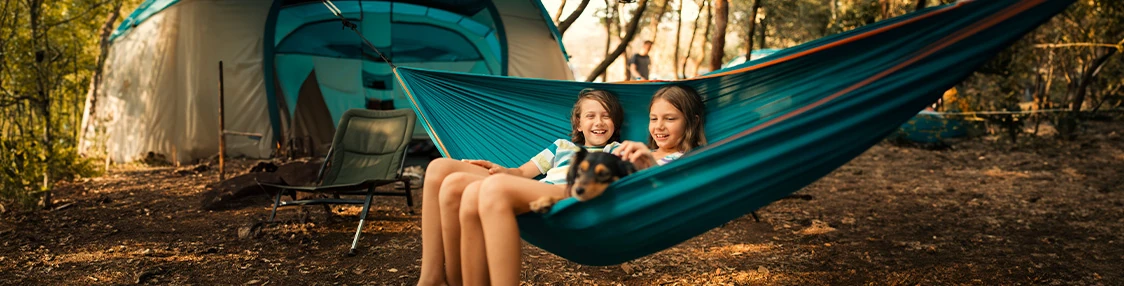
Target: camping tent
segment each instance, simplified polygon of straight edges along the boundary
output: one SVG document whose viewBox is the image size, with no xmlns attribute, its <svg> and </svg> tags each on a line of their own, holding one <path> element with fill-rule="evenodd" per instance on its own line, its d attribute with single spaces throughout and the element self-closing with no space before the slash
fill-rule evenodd
<svg viewBox="0 0 1124 286">
<path fill-rule="evenodd" d="M 223 61 L 225 128 L 245 134 L 226 136 L 228 155 L 261 158 L 270 157 L 275 147 L 291 138 L 310 139 L 321 151 L 331 140 L 334 126 L 346 109 L 367 107 L 373 101 L 409 109 L 383 57 L 398 65 L 474 73 L 565 80 L 573 79 L 558 33 L 539 0 L 395 0 L 391 1 L 339 0 L 331 1 L 383 55 L 365 46 L 362 39 L 348 28 L 319 0 L 146 0 L 113 32 L 94 120 L 104 126 L 103 140 L 109 156 L 116 161 L 134 160 L 151 151 L 172 160 L 186 163 L 218 153 L 219 62 Z M 423 128 L 417 128 L 419 137 L 425 137 Z"/>
<path fill-rule="evenodd" d="M 750 61 L 759 59 L 777 52 L 781 49 L 758 49 L 752 51 Z M 739 55 L 722 66 L 723 70 L 724 69 L 737 66 L 742 64 L 746 62 L 747 60 L 744 54 L 743 55 Z"/>
</svg>

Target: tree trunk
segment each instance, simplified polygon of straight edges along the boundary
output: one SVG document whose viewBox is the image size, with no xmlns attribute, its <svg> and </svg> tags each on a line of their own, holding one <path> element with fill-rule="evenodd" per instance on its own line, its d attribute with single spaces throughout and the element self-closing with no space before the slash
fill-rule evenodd
<svg viewBox="0 0 1124 286">
<path fill-rule="evenodd" d="M 628 44 L 628 42 L 624 41 L 624 26 L 628 23 L 620 23 L 624 20 L 621 17 L 622 9 L 619 0 L 615 16 L 616 23 L 618 43 L 625 43 L 625 49 L 623 53 L 625 57 L 623 61 L 622 69 L 622 73 L 624 76 L 624 80 L 629 80 L 633 78 L 633 76 L 629 67 L 629 60 L 628 56 L 631 54 L 631 48 Z M 606 55 L 607 58 L 610 55 Z M 613 62 L 616 62 L 615 58 Z"/>
<path fill-rule="evenodd" d="M 683 57 L 680 70 L 685 78 L 686 76 L 686 72 L 687 64 L 690 60 L 698 30 L 698 19 L 701 18 L 701 13 L 706 12 L 709 14 L 709 1 L 704 0 L 699 9 L 700 14 L 696 16 L 696 19 L 693 24 L 692 33 L 690 40 L 688 42 L 688 47 L 686 53 Z"/>
<path fill-rule="evenodd" d="M 700 47 L 703 52 L 699 59 L 695 62 L 696 72 L 702 67 L 703 63 L 707 58 L 707 44 L 710 43 L 710 33 L 713 27 L 712 23 L 714 14 L 714 5 L 709 5 L 707 12 L 707 18 L 703 36 L 702 41 L 701 47 Z"/>
<path fill-rule="evenodd" d="M 915 11 L 920 10 L 921 10 L 927 7 L 927 1 L 925 0 L 916 0 L 915 5 Z"/>
<path fill-rule="evenodd" d="M 881 11 L 880 16 L 882 17 L 878 20 L 884 20 L 889 18 L 890 12 L 890 5 L 889 0 L 879 0 Z"/>
<path fill-rule="evenodd" d="M 566 19 L 561 21 L 558 27 L 560 36 L 564 34 L 569 28 L 579 17 L 583 12 L 589 4 L 590 0 L 582 0 L 582 1 L 574 12 L 569 15 Z M 559 13 L 561 13 L 561 9 L 560 7 Z"/>
<path fill-rule="evenodd" d="M 1045 81 L 1040 92 L 1040 98 L 1036 98 L 1036 105 L 1039 110 L 1048 109 L 1052 108 L 1050 98 L 1049 100 L 1049 95 L 1054 78 L 1054 72 L 1055 68 L 1054 63 L 1054 52 L 1049 50 L 1049 55 L 1046 62 L 1047 66 L 1047 72 L 1044 79 Z M 1036 125 L 1034 134 L 1037 135 L 1039 126 L 1044 116 L 1043 114 L 1036 115 L 1037 119 L 1035 123 Z"/>
<path fill-rule="evenodd" d="M 642 16 L 647 7 L 648 0 L 640 0 L 638 6 L 632 18 L 625 29 L 627 30 L 625 35 L 614 51 L 605 58 L 591 73 L 587 78 L 586 81 L 593 81 L 598 76 L 605 72 L 609 65 L 625 51 L 629 42 L 633 39 L 638 28 L 639 23 Z"/>
<path fill-rule="evenodd" d="M 767 34 L 767 24 L 766 20 L 769 19 L 768 15 L 765 15 L 760 22 L 760 38 L 758 42 L 759 42 L 762 49 L 767 48 L 766 36 Z"/>
<path fill-rule="evenodd" d="M 47 83 L 44 78 L 51 73 L 44 69 L 49 67 L 49 49 L 40 44 L 40 38 L 45 38 L 46 36 L 41 29 L 41 18 L 42 0 L 28 0 L 27 4 L 29 8 L 31 40 L 32 51 L 35 52 L 35 75 L 37 90 L 38 100 L 33 101 L 36 106 L 31 109 L 41 112 L 45 122 L 42 143 L 45 150 L 45 155 L 42 161 L 44 167 L 43 174 L 43 180 L 41 190 L 43 193 L 39 205 L 44 208 L 50 208 L 52 199 L 51 196 L 50 174 L 53 168 L 50 165 L 53 156 L 52 152 L 51 135 L 50 96 Z"/>
<path fill-rule="evenodd" d="M 659 32 L 658 26 L 669 5 L 670 0 L 664 0 L 658 12 L 653 15 L 652 19 L 649 24 L 649 29 L 652 33 L 651 36 L 650 41 L 655 42 Z"/>
<path fill-rule="evenodd" d="M 684 78 L 684 77 L 680 72 L 678 61 L 679 57 L 682 27 L 682 13 L 683 3 L 686 0 L 677 0 L 678 4 L 676 15 L 677 22 L 676 27 L 676 32 L 675 41 L 672 59 L 674 71 L 674 75 L 677 79 Z"/>
<path fill-rule="evenodd" d="M 0 130 L 0 134 L 10 136 L 9 129 L 14 118 L 8 116 L 7 112 L 9 108 L 14 108 L 15 102 L 9 103 L 7 98 L 8 96 L 7 92 L 0 94 L 0 110 L 4 110 L 6 113 L 4 117 L 0 117 L 6 119 L 0 119 L 4 124 Z M 5 26 L 10 25 L 7 23 L 9 12 L 9 8 L 13 3 L 4 0 L 2 8 L 0 11 L 0 25 Z M 0 55 L 7 55 L 8 39 L 15 38 L 12 36 L 7 37 L 0 37 Z M 4 73 L 7 67 L 6 63 L 7 57 L 5 56 L 0 56 L 0 73 Z M 5 85 L 4 77 L 0 75 L 0 89 L 2 89 Z M 10 32 L 14 35 L 15 29 Z"/>
<path fill-rule="evenodd" d="M 838 15 L 839 5 L 838 0 L 825 0 L 828 2 L 830 13 L 830 20 L 828 24 L 828 30 L 830 34 L 838 25 Z"/>
<path fill-rule="evenodd" d="M 630 60 L 627 56 L 632 54 L 631 49 L 631 47 L 630 47 L 626 44 L 624 52 L 622 53 L 625 57 L 624 61 L 624 65 L 622 66 L 625 77 L 625 80 L 630 80 L 634 78 L 634 77 L 631 73 L 631 69 L 629 68 L 630 64 Z"/>
<path fill-rule="evenodd" d="M 1106 53 L 1094 59 L 1084 70 L 1081 74 L 1078 81 L 1073 98 L 1071 109 L 1074 112 L 1079 112 L 1085 100 L 1086 91 L 1093 80 L 1107 61 L 1112 56 L 1118 51 L 1115 49 L 1107 49 Z"/>
<path fill-rule="evenodd" d="M 119 2 L 114 5 L 114 8 L 101 28 L 101 32 L 99 39 L 99 54 L 96 60 L 96 65 L 86 97 L 81 120 L 78 137 L 78 143 L 79 150 L 84 150 L 86 137 L 84 133 L 91 129 L 93 116 L 96 116 L 97 93 L 97 89 L 101 82 L 104 65 L 108 52 L 109 37 L 112 32 L 117 19 L 119 17 L 122 4 Z"/>
<path fill-rule="evenodd" d="M 746 42 L 746 49 L 745 53 L 746 61 L 750 61 L 754 43 L 753 39 L 755 35 L 755 25 L 758 12 L 761 5 L 762 0 L 754 0 L 754 2 L 750 12 L 749 21 L 749 26 L 747 31 L 745 40 Z"/>
<path fill-rule="evenodd" d="M 710 70 L 713 71 L 720 69 L 723 63 L 726 29 L 728 21 L 728 4 L 727 0 L 715 0 L 715 34 L 713 39 L 710 54 Z"/>
<path fill-rule="evenodd" d="M 613 33 L 613 27 L 616 21 L 614 15 L 615 11 L 615 7 L 610 3 L 614 0 L 605 0 L 607 17 L 605 20 L 606 32 L 605 52 L 604 53 L 606 59 L 610 53 L 611 43 L 612 38 L 616 37 Z M 602 82 L 608 82 L 607 77 L 609 73 L 603 73 L 602 78 Z"/>
<path fill-rule="evenodd" d="M 567 0 L 561 0 L 561 2 L 559 6 L 558 7 L 557 12 L 555 15 L 554 21 L 556 25 L 560 25 L 561 23 L 561 16 L 565 7 L 567 3 Z"/>
<path fill-rule="evenodd" d="M 1059 135 L 1068 140 L 1072 140 L 1076 138 L 1077 118 L 1084 102 L 1089 85 L 1094 79 L 1096 75 L 1111 56 L 1112 56 L 1118 51 L 1115 49 L 1107 49 L 1107 52 L 1091 61 L 1077 76 L 1071 77 L 1076 79 L 1076 83 L 1069 85 L 1072 87 L 1071 91 L 1071 111 L 1068 116 L 1062 119 L 1058 127 Z"/>
</svg>

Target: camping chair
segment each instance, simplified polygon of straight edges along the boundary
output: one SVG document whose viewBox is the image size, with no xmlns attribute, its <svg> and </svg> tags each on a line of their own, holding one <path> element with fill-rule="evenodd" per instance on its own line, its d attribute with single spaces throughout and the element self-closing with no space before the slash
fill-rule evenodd
<svg viewBox="0 0 1124 286">
<path fill-rule="evenodd" d="M 409 212 L 413 213 L 409 178 L 404 178 L 401 173 L 408 144 L 414 129 L 416 116 L 411 109 L 388 110 L 376 110 L 350 109 L 342 116 L 327 156 L 317 176 L 318 186 L 292 186 L 260 183 L 265 187 L 276 190 L 273 208 L 269 221 L 273 222 L 278 207 L 301 205 L 357 204 L 363 205 L 358 226 L 348 255 L 353 256 L 374 195 L 405 196 Z M 296 200 L 296 192 L 332 194 L 336 198 L 323 198 Z M 375 192 L 378 186 L 403 182 L 403 192 Z M 364 199 L 342 199 L 339 195 L 365 195 Z M 280 197 L 284 194 L 289 194 L 294 200 L 282 202 Z"/>
</svg>

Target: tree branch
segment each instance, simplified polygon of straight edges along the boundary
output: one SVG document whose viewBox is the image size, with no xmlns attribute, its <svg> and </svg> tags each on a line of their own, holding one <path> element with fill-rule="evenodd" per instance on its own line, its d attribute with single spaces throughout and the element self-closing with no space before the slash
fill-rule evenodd
<svg viewBox="0 0 1124 286">
<path fill-rule="evenodd" d="M 50 27 L 56 26 L 70 22 L 77 19 L 85 17 L 85 15 L 96 9 L 101 7 L 101 6 L 109 3 L 115 0 L 104 0 L 104 1 L 91 5 L 91 7 L 80 13 L 72 17 L 62 20 L 58 22 L 50 23 L 45 26 Z"/>
<path fill-rule="evenodd" d="M 1118 51 L 1116 50 L 1109 50 L 1108 52 L 1095 58 L 1084 70 L 1080 76 L 1073 98 L 1074 99 L 1071 105 L 1071 109 L 1076 112 L 1080 110 L 1084 102 L 1087 87 L 1099 72 L 1101 68 L 1107 61 L 1110 58 Z"/>
<path fill-rule="evenodd" d="M 641 18 L 647 6 L 649 0 L 640 0 L 637 8 L 629 22 L 626 28 L 627 32 L 618 45 L 587 77 L 586 81 L 591 82 L 606 71 L 606 70 L 626 49 L 630 41 L 634 38 Z"/>
<path fill-rule="evenodd" d="M 567 2 L 567 0 L 562 0 L 558 8 L 554 21 L 556 23 L 561 23 L 561 16 L 565 6 L 566 6 Z"/>
<path fill-rule="evenodd" d="M 8 107 L 13 106 L 18 104 L 22 101 L 28 101 L 34 104 L 41 104 L 41 99 L 32 96 L 28 96 L 24 95 L 25 96 L 17 96 L 0 100 L 0 107 Z"/>
<path fill-rule="evenodd" d="M 586 8 L 590 1 L 591 0 L 582 0 L 582 1 L 574 12 L 573 12 L 565 19 L 560 22 L 558 27 L 560 35 L 564 35 L 564 34 L 568 29 L 579 17 Z"/>
</svg>

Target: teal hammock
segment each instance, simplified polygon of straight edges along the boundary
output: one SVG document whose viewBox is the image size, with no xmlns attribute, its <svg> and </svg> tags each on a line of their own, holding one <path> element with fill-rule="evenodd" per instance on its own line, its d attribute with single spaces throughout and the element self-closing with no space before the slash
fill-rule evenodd
<svg viewBox="0 0 1124 286">
<path fill-rule="evenodd" d="M 665 166 L 645 170 L 617 181 L 606 194 L 590 202 L 562 201 L 547 215 L 527 214 L 517 218 L 524 240 L 569 260 L 588 265 L 616 264 L 661 251 L 755 210 L 808 185 L 870 148 L 1008 45 L 1066 8 L 1073 0 L 978 0 L 933 7 L 777 52 L 773 55 L 694 79 L 672 82 L 592 83 L 500 77 L 399 68 L 395 71 L 426 130 L 445 157 L 487 159 L 508 166 L 519 166 L 556 139 L 566 138 L 570 125 L 568 114 L 581 88 L 607 89 L 620 97 L 626 113 L 622 139 L 645 141 L 647 137 L 647 109 L 650 96 L 660 87 L 671 83 L 691 86 L 700 92 L 707 106 L 707 130 L 711 144 Z"/>
</svg>

